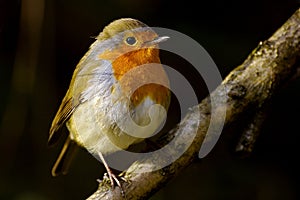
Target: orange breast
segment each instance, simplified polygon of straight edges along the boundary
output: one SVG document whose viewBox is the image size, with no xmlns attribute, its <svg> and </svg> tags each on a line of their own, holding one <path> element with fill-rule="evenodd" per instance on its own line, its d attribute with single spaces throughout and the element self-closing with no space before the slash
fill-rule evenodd
<svg viewBox="0 0 300 200">
<path fill-rule="evenodd" d="M 116 78 L 120 83 L 122 90 L 125 94 L 129 94 L 132 102 L 135 107 L 142 102 L 147 97 L 167 108 L 169 103 L 170 95 L 168 78 L 160 62 L 158 49 L 150 48 L 146 48 L 129 52 L 122 55 L 116 58 L 112 63 L 114 74 Z"/>
</svg>

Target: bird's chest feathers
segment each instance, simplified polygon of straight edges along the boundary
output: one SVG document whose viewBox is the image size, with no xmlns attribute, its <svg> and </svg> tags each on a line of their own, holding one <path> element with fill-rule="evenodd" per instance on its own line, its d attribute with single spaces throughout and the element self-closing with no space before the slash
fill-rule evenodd
<svg viewBox="0 0 300 200">
<path fill-rule="evenodd" d="M 169 91 L 168 90 L 169 84 L 167 76 L 161 64 L 159 59 L 158 52 L 154 49 L 146 48 L 130 52 L 122 55 L 116 58 L 112 63 L 112 69 L 116 80 L 119 84 L 122 94 L 123 95 L 130 99 L 131 103 L 135 107 L 142 103 L 147 98 L 166 107 L 165 103 L 168 96 Z"/>
</svg>

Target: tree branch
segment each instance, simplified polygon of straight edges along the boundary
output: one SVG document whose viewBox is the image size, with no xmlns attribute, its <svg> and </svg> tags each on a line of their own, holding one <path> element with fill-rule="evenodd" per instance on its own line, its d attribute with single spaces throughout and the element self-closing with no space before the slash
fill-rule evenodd
<svg viewBox="0 0 300 200">
<path fill-rule="evenodd" d="M 270 104 L 265 102 L 266 106 L 265 104 L 262 108 L 260 108 L 254 113 L 250 116 L 250 120 L 247 123 L 245 127 L 242 131 L 242 133 L 236 146 L 235 151 L 239 156 L 244 157 L 250 156 L 253 150 L 258 137 L 261 134 L 261 130 L 265 122 L 268 117 L 268 115 L 270 108 Z M 280 90 L 284 89 L 289 85 L 294 84 L 296 80 L 300 77 L 300 69 L 299 64 L 295 72 L 289 80 L 284 84 L 283 85 Z"/>
<path fill-rule="evenodd" d="M 199 150 L 207 132 L 209 126 L 216 126 L 223 121 L 217 117 L 212 120 L 211 115 L 217 116 L 226 110 L 225 126 L 226 125 L 236 120 L 248 109 L 260 109 L 265 103 L 284 82 L 294 74 L 300 55 L 300 9 L 298 9 L 289 20 L 267 40 L 259 43 L 258 47 L 253 51 L 243 63 L 235 69 L 227 76 L 219 87 L 208 97 L 202 101 L 199 105 L 192 108 L 181 123 L 169 133 L 158 143 L 161 145 L 168 144 L 172 139 L 175 145 L 170 145 L 165 154 L 149 159 L 141 160 L 132 164 L 124 175 L 130 181 L 129 183 L 123 182 L 123 188 L 127 199 L 143 199 L 148 198 L 154 193 L 161 188 L 170 180 L 178 174 L 183 169 L 192 163 L 197 157 Z M 93 200 L 98 199 L 123 199 L 122 195 L 118 187 L 112 190 L 109 188 L 107 183 L 104 181 L 99 184 L 98 190 L 91 196 L 87 199 Z M 195 130 L 197 133 L 192 143 L 182 156 L 174 162 L 163 169 L 152 171 L 156 165 L 169 159 L 177 149 L 186 144 L 186 139 L 194 136 Z M 211 98 L 216 104 L 211 111 Z"/>
</svg>

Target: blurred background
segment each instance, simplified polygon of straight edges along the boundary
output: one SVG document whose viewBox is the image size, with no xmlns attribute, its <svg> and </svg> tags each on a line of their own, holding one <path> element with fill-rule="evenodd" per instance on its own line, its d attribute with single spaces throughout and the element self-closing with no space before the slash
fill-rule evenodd
<svg viewBox="0 0 300 200">
<path fill-rule="evenodd" d="M 0 160 L 0 199 L 28 200 L 33 199 L 49 200 L 54 199 L 85 199 L 96 190 L 98 184 L 96 179 L 102 178 L 104 167 L 85 151 L 81 150 L 75 159 L 68 175 L 59 177 L 51 177 L 51 169 L 62 147 L 62 141 L 54 148 L 47 147 L 48 131 L 53 118 L 68 87 L 75 66 L 93 41 L 92 36 L 96 36 L 112 20 L 124 17 L 136 18 L 150 26 L 163 27 L 179 31 L 195 39 L 207 50 L 219 68 L 224 78 L 232 69 L 241 63 L 260 41 L 266 39 L 290 17 L 300 5 L 299 0 L 280 1 L 264 0 L 240 1 L 236 0 L 220 1 L 203 1 L 197 2 L 189 0 L 182 1 L 160 0 L 128 0 L 124 1 L 108 0 L 64 0 L 0 0 L 0 7 Z M 223 134 L 213 151 L 206 157 L 190 166 L 164 188 L 153 196 L 151 200 L 180 199 L 186 198 L 215 200 L 224 199 L 270 200 L 279 199 L 291 200 L 299 198 L 299 171 L 298 156 L 300 97 L 300 81 L 295 81 L 278 93 L 272 101 L 270 112 L 252 155 L 246 158 L 237 157 L 233 151 L 237 142 L 235 136 L 240 130 L 230 129 Z"/>
</svg>

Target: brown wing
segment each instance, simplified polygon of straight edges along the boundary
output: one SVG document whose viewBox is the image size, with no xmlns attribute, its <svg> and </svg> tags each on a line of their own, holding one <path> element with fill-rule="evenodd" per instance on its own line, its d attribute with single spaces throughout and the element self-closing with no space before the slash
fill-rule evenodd
<svg viewBox="0 0 300 200">
<path fill-rule="evenodd" d="M 75 70 L 73 74 L 71 82 L 68 90 L 52 122 L 51 127 L 49 132 L 48 145 L 52 145 L 55 144 L 60 137 L 62 133 L 58 131 L 65 123 L 70 117 L 80 103 L 80 100 L 79 100 L 81 92 L 83 91 L 83 88 L 78 88 L 78 86 L 74 86 L 77 75 L 83 66 L 80 64 L 84 61 L 80 61 Z M 84 56 L 82 60 L 84 60 Z M 81 84 L 76 84 L 79 85 Z M 73 88 L 76 87 L 75 89 Z"/>
<path fill-rule="evenodd" d="M 91 48 L 86 54 L 80 61 L 75 70 L 72 78 L 68 92 L 66 94 L 52 123 L 49 134 L 48 145 L 51 145 L 57 142 L 58 139 L 62 134 L 58 131 L 70 117 L 78 106 L 83 103 L 88 99 L 90 99 L 98 93 L 98 90 L 85 91 L 88 86 L 89 80 L 93 81 L 102 81 L 100 77 L 104 75 L 107 76 L 104 72 L 100 73 L 94 71 L 98 67 L 104 68 L 107 64 L 101 60 L 96 59 L 96 61 L 88 57 L 92 53 Z M 95 48 L 97 54 L 97 49 L 101 46 Z M 96 82 L 93 83 L 96 85 L 98 84 Z"/>
<path fill-rule="evenodd" d="M 77 106 L 78 105 L 74 105 L 73 100 L 73 99 L 69 94 L 69 92 L 68 91 L 62 102 L 57 113 L 53 120 L 50 130 L 49 134 L 48 145 L 52 145 L 52 144 L 56 143 L 61 134 L 61 133 L 57 131 L 59 130 L 70 117 L 74 111 Z"/>
</svg>

